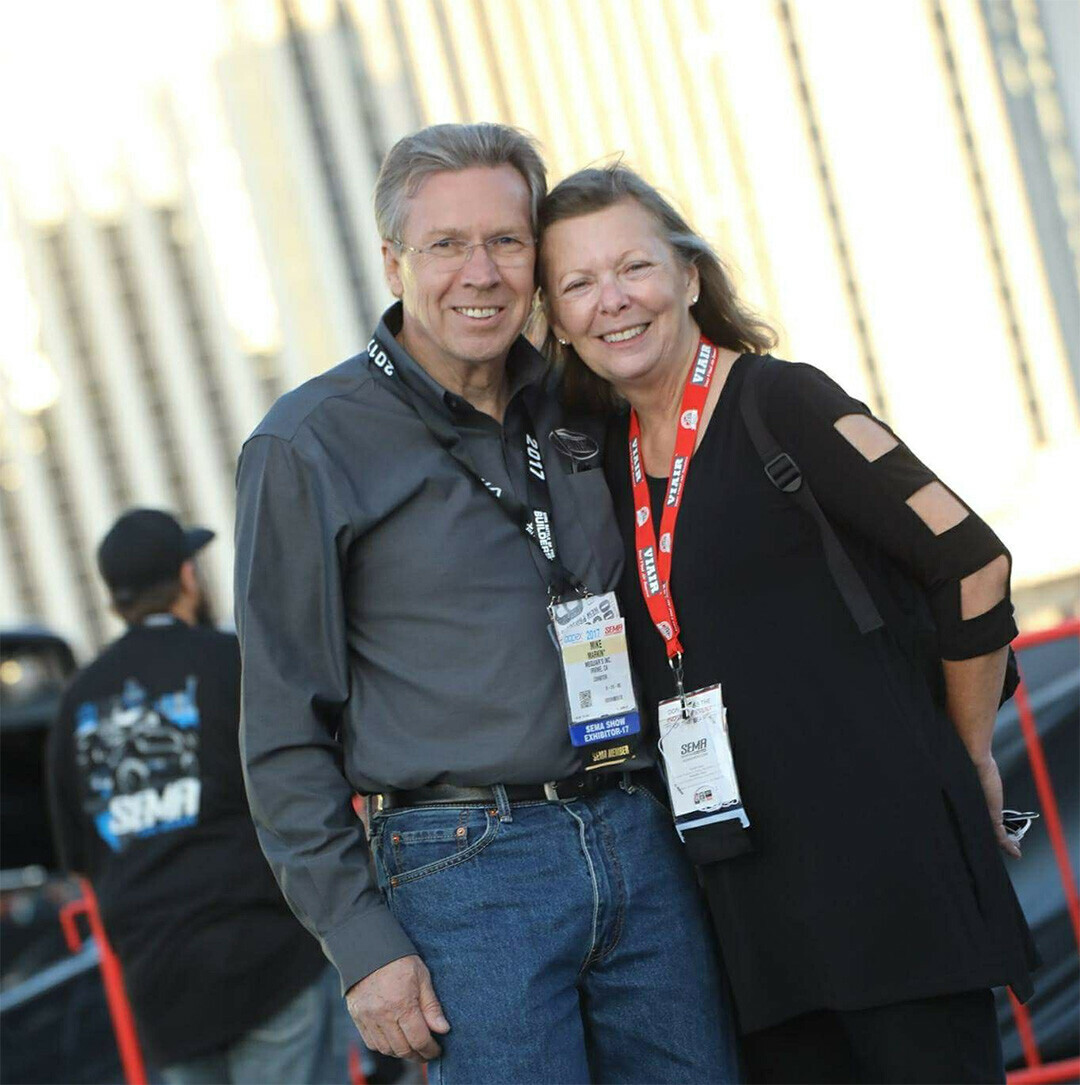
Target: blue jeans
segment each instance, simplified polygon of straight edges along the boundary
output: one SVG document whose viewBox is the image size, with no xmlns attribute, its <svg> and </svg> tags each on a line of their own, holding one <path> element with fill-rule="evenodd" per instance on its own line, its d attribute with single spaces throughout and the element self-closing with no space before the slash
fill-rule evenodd
<svg viewBox="0 0 1080 1085">
<path fill-rule="evenodd" d="M 344 1006 L 336 971 L 328 966 L 316 981 L 268 1019 L 245 1034 L 227 1048 L 165 1067 L 160 1071 L 167 1085 L 344 1085 L 348 1080 L 348 1046 L 354 1040 L 359 1047 L 359 1036 Z"/>
<path fill-rule="evenodd" d="M 430 1085 L 469 1083 L 733 1083 L 738 1077 L 734 1027 L 699 889 L 673 829 L 669 811 L 644 788 L 616 788 L 567 802 L 508 804 L 500 787 L 497 806 L 414 807 L 374 816 L 371 831 L 376 870 L 391 909 L 427 964 L 451 1029 L 440 1041 L 444 1054 L 428 1066 Z"/>
</svg>

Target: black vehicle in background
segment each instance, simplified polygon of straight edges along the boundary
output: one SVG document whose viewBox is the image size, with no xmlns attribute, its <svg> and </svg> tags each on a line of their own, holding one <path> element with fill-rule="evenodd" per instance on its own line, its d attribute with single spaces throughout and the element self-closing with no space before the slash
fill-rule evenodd
<svg viewBox="0 0 1080 1085">
<path fill-rule="evenodd" d="M 1006 864 L 1043 962 L 1034 975 L 1035 994 L 1026 1006 L 1042 1060 L 1046 1065 L 1080 1055 L 1080 958 L 1044 811 L 1022 841 L 1023 859 Z M 1077 857 L 1080 853 L 1080 638 L 1074 621 L 1071 634 L 1024 648 L 1024 635 L 1017 640 L 1019 664 L 1056 799 L 1067 852 L 1071 858 L 1074 886 L 1078 872 Z M 1041 805 L 1019 718 L 1019 696 L 1008 702 L 999 712 L 992 747 L 1002 776 L 1007 807 L 1022 811 L 1040 811 Z M 1005 989 L 997 993 L 998 1014 L 1007 1068 L 1024 1067 L 1023 1048 Z"/>
<path fill-rule="evenodd" d="M 92 1083 L 124 1080 L 98 968 L 96 947 L 91 943 L 74 957 L 65 943 L 59 917 L 61 907 L 80 896 L 79 884 L 59 872 L 50 831 L 45 786 L 45 746 L 63 688 L 76 666 L 72 650 L 63 640 L 41 629 L 23 629 L 0 632 L 0 1082 L 26 1084 L 51 1082 Z"/>
</svg>

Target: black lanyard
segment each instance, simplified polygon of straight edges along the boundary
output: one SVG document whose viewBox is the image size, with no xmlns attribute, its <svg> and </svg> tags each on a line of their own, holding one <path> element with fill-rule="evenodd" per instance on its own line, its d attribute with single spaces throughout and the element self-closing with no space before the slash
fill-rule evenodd
<svg viewBox="0 0 1080 1085">
<path fill-rule="evenodd" d="M 380 377 L 397 398 L 412 409 L 439 443 L 470 477 L 479 482 L 543 556 L 552 574 L 547 581 L 550 601 L 557 601 L 569 588 L 582 595 L 592 594 L 585 584 L 559 560 L 552 519 L 550 493 L 539 444 L 526 398 L 522 397 L 524 416 L 526 481 L 528 505 L 523 504 L 511 493 L 490 483 L 479 472 L 463 443 L 461 435 L 454 425 L 401 378 L 392 360 L 392 353 L 376 333 L 369 342 L 367 350 L 369 368 Z"/>
</svg>

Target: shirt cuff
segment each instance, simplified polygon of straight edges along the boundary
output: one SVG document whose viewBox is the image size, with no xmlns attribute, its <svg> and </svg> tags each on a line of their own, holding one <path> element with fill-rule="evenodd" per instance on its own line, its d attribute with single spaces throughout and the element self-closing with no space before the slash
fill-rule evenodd
<svg viewBox="0 0 1080 1085">
<path fill-rule="evenodd" d="M 343 996 L 356 983 L 378 969 L 395 960 L 410 955 L 418 955 L 417 951 L 397 921 L 385 906 L 380 906 L 340 926 L 321 939 L 324 952 L 339 972 Z"/>
<path fill-rule="evenodd" d="M 991 609 L 983 614 L 968 620 L 950 623 L 948 628 L 939 625 L 939 648 L 942 659 L 952 661 L 960 661 L 988 654 L 1008 645 L 1019 633 L 1013 617 L 1013 608 L 1010 600 L 1007 596 Z"/>
</svg>

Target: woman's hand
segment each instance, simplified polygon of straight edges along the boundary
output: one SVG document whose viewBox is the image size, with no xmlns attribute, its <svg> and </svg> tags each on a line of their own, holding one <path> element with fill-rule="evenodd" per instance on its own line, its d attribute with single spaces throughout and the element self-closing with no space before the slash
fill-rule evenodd
<svg viewBox="0 0 1080 1085">
<path fill-rule="evenodd" d="M 1006 835 L 1003 820 L 1003 789 L 999 771 L 991 751 L 993 732 L 1007 658 L 1007 647 L 994 652 L 963 661 L 943 661 L 948 713 L 974 764 L 984 795 L 999 847 L 1010 857 L 1019 858 L 1021 854 L 1018 844 Z"/>
<path fill-rule="evenodd" d="M 1002 813 L 1003 809 L 1003 790 L 1000 774 L 994 758 L 990 755 L 975 764 L 999 847 L 1012 858 L 1021 858 L 1021 850 L 1018 844 L 1009 837 L 1005 830 Z"/>
</svg>

